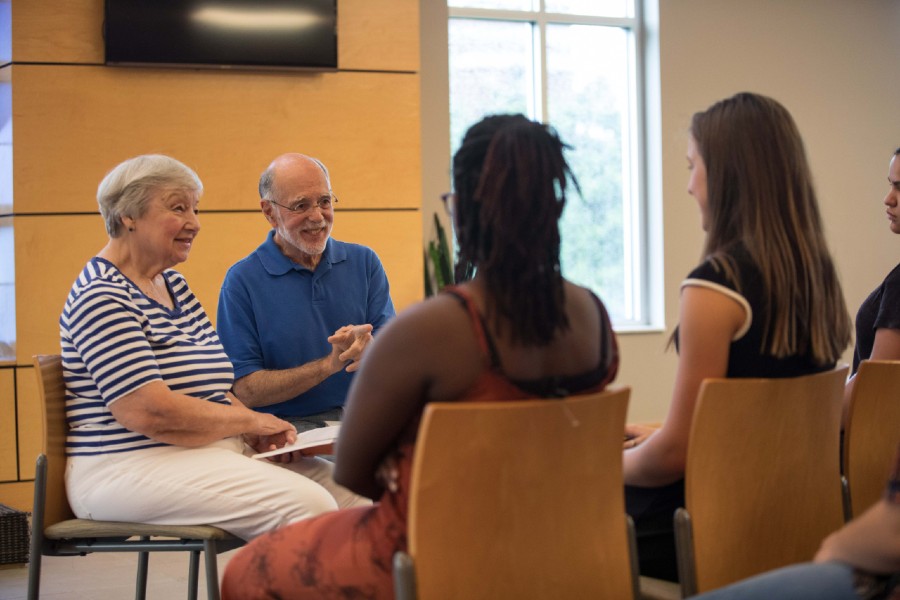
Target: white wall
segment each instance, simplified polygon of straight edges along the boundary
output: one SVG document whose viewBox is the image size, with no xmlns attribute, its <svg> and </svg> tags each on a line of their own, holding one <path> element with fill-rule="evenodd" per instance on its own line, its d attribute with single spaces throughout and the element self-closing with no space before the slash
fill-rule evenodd
<svg viewBox="0 0 900 600">
<path fill-rule="evenodd" d="M 648 32 L 657 36 L 660 52 L 661 148 L 666 332 L 620 335 L 622 362 L 618 382 L 632 386 L 630 420 L 662 420 L 666 413 L 676 365 L 675 351 L 665 351 L 666 341 L 678 317 L 678 284 L 699 260 L 702 238 L 696 204 L 686 192 L 687 173 L 685 157 L 686 131 L 692 113 L 738 91 L 754 91 L 775 97 L 791 111 L 805 140 L 818 191 L 827 234 L 844 287 L 851 314 L 900 258 L 900 240 L 890 234 L 881 202 L 887 191 L 886 177 L 890 155 L 900 144 L 900 4 L 893 0 L 660 0 L 658 30 Z M 446 163 L 436 167 L 423 160 L 424 190 L 446 187 Z M 433 0 L 423 0 L 422 55 L 429 55 L 429 29 L 441 26 L 433 10 L 429 26 L 426 5 L 439 4 Z M 423 90 L 423 149 L 434 135 L 432 102 Z M 428 216 L 438 207 L 423 199 L 423 215 Z M 427 63 L 423 56 L 423 87 L 427 79 Z"/>
<path fill-rule="evenodd" d="M 830 247 L 835 257 L 851 314 L 900 258 L 900 241 L 890 234 L 881 202 L 887 191 L 886 176 L 891 153 L 900 143 L 900 79 L 896 76 L 900 54 L 900 4 L 894 0 L 868 0 L 859 3 L 840 0 L 661 0 L 659 7 L 661 78 L 663 193 L 665 244 L 665 280 L 667 325 L 677 321 L 678 284 L 696 262 L 702 237 L 695 202 L 686 193 L 685 131 L 691 115 L 719 99 L 747 89 L 777 98 L 791 111 L 804 138 L 815 179 Z M 640 343 L 624 339 L 622 382 L 633 384 L 632 417 L 661 418 L 665 413 L 672 379 L 648 374 L 664 371 L 642 357 Z"/>
</svg>

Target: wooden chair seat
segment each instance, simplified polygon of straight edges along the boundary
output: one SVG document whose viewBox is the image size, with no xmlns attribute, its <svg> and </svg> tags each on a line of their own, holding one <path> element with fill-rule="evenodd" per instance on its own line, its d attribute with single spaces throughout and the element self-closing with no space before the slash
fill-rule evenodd
<svg viewBox="0 0 900 600">
<path fill-rule="evenodd" d="M 72 519 L 56 523 L 45 528 L 44 535 L 47 539 L 60 540 L 72 538 L 117 538 L 138 536 L 184 538 L 203 540 L 226 540 L 233 539 L 232 535 L 223 530 L 213 526 L 203 525 L 158 525 L 111 521 L 100 521 L 85 519 Z"/>
</svg>

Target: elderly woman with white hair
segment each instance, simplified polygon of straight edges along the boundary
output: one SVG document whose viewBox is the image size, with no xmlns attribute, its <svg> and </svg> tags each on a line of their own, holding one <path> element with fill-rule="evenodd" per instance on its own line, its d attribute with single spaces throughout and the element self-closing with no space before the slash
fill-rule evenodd
<svg viewBox="0 0 900 600">
<path fill-rule="evenodd" d="M 288 422 L 247 408 L 231 393 L 233 368 L 207 315 L 181 274 L 171 268 L 187 259 L 200 228 L 198 205 L 204 187 L 195 173 L 179 161 L 159 154 L 130 158 L 113 169 L 101 182 L 97 196 L 110 241 L 88 262 L 70 290 L 60 321 L 62 358 L 67 393 L 66 410 L 68 424 L 66 486 L 73 512 L 80 518 L 174 524 L 208 523 L 248 540 L 271 529 L 356 502 L 357 497 L 333 483 L 329 462 L 311 457 L 280 465 L 247 457 L 250 453 L 279 447 L 294 440 L 297 432 Z"/>
</svg>

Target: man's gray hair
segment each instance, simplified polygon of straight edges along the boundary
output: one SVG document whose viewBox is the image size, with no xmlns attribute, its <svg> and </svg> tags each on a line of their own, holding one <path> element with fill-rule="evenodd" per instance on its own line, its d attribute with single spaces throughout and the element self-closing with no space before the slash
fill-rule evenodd
<svg viewBox="0 0 900 600">
<path fill-rule="evenodd" d="M 275 189 L 275 174 L 277 159 L 275 160 L 266 169 L 261 175 L 259 181 L 258 190 L 261 200 L 268 201 L 276 201 L 278 194 Z M 304 155 L 297 155 L 312 161 L 323 171 L 329 191 L 332 189 L 328 170 L 320 160 L 313 157 L 309 157 Z"/>
<path fill-rule="evenodd" d="M 149 201 L 154 193 L 162 189 L 190 192 L 199 195 L 203 193 L 203 184 L 195 172 L 179 161 L 164 155 L 153 154 L 137 156 L 122 162 L 108 173 L 98 186 L 97 200 L 109 237 L 116 238 L 122 234 L 124 226 L 121 218 L 126 217 L 137 219 L 145 214 Z"/>
</svg>

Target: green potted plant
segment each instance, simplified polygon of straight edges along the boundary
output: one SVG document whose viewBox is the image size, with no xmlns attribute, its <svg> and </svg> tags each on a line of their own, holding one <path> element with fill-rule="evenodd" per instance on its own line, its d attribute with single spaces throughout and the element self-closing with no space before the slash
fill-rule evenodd
<svg viewBox="0 0 900 600">
<path fill-rule="evenodd" d="M 439 292 L 444 286 L 454 284 L 453 259 L 445 230 L 438 217 L 437 213 L 434 213 L 434 220 L 436 239 L 430 240 L 425 250 L 424 271 L 425 296 L 429 297 Z"/>
</svg>

